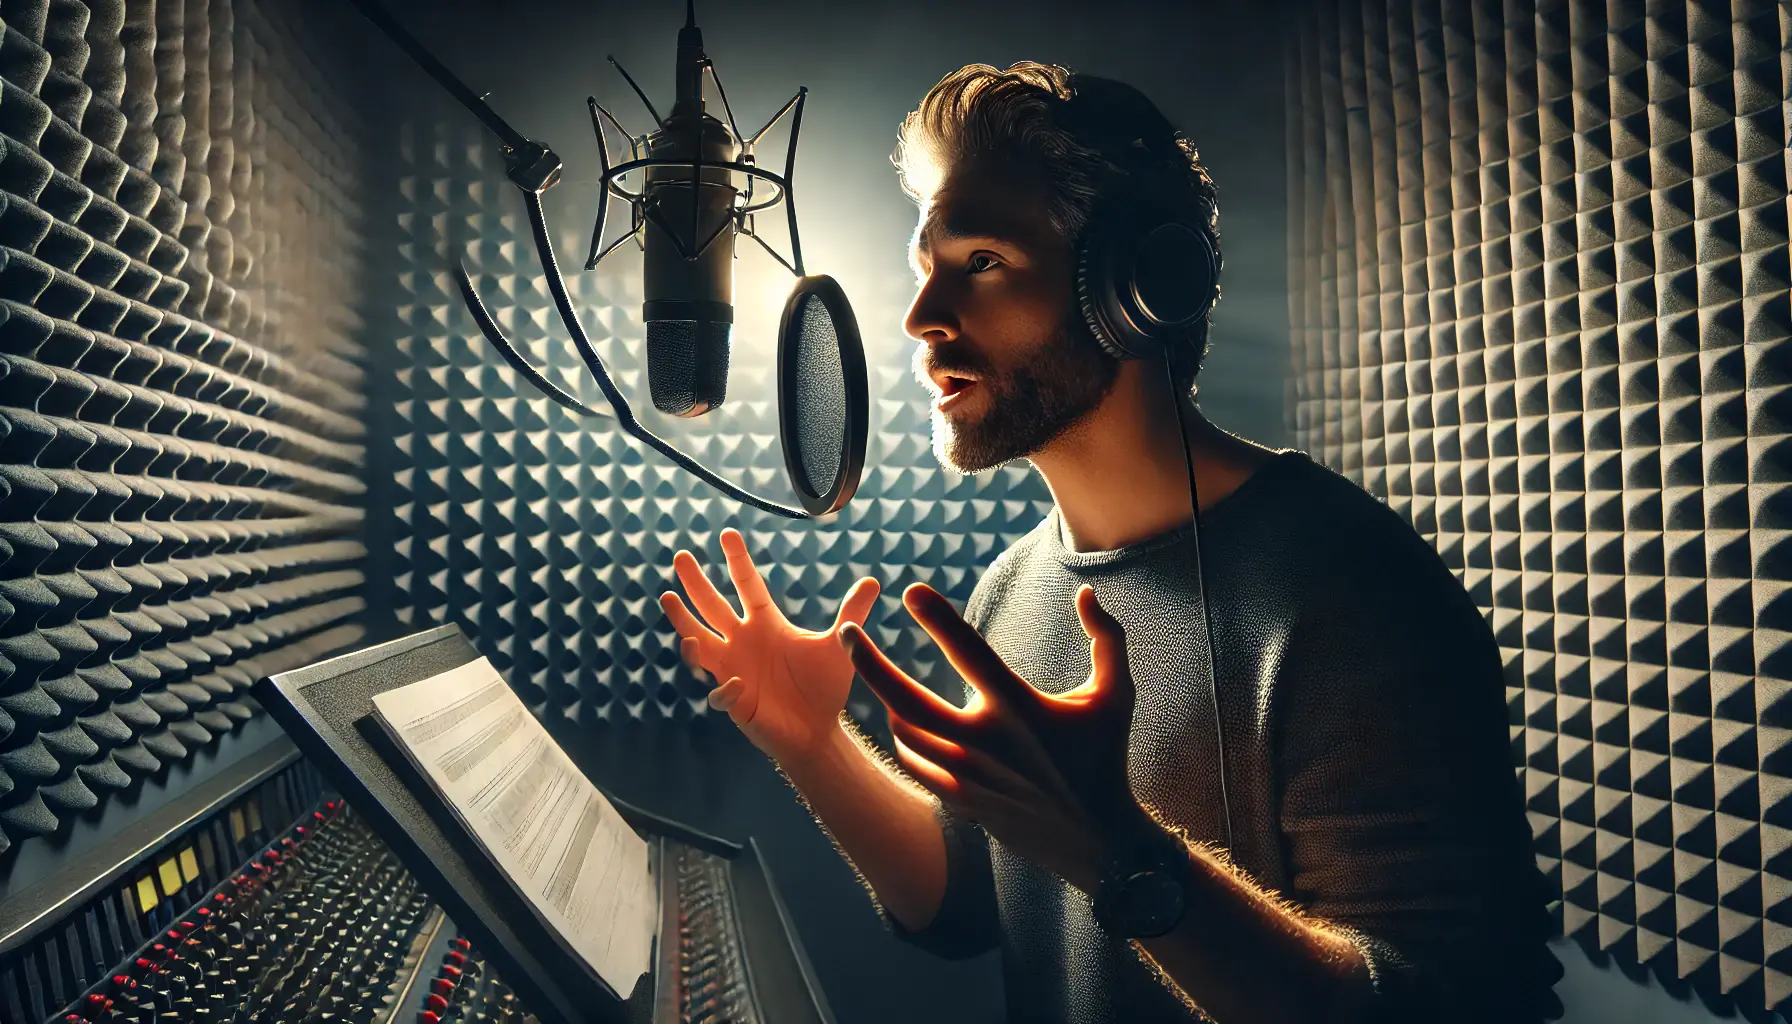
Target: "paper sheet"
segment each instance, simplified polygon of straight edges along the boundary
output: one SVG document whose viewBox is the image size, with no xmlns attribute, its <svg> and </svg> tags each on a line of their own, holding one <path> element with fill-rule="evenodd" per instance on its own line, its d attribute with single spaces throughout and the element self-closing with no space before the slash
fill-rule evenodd
<svg viewBox="0 0 1792 1024">
<path fill-rule="evenodd" d="M 476 662 L 373 697 L 377 716 L 530 905 L 625 1000 L 648 968 L 659 915 L 647 844 L 578 769 L 485 657 Z"/>
</svg>

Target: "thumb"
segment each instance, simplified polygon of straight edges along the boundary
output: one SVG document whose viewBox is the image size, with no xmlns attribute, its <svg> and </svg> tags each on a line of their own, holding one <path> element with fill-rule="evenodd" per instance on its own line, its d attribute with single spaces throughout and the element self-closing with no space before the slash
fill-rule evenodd
<svg viewBox="0 0 1792 1024">
<path fill-rule="evenodd" d="M 857 581 L 843 600 L 831 632 L 837 633 L 847 623 L 863 626 L 880 593 L 880 584 L 875 578 L 865 577 Z"/>
<path fill-rule="evenodd" d="M 708 697 L 708 702 L 712 708 L 727 713 L 737 726 L 748 725 L 755 716 L 758 704 L 758 687 L 750 687 L 742 677 L 735 676 L 711 691 Z"/>
<path fill-rule="evenodd" d="M 1133 681 L 1130 674 L 1125 633 L 1122 625 L 1100 605 L 1091 586 L 1085 584 L 1077 593 L 1076 602 L 1080 620 L 1091 641 L 1092 678 L 1099 692 L 1128 702 L 1132 699 Z"/>
</svg>

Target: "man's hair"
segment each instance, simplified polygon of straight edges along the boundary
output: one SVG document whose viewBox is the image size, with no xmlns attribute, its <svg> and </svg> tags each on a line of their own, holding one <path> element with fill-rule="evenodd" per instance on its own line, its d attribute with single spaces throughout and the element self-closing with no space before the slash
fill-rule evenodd
<svg viewBox="0 0 1792 1024">
<path fill-rule="evenodd" d="M 905 193 L 920 203 L 928 202 L 952 166 L 971 158 L 990 156 L 1031 161 L 1043 170 L 1048 187 L 1047 218 L 1057 233 L 1074 246 L 1104 201 L 1123 197 L 1148 181 L 1152 200 L 1201 227 L 1219 254 L 1217 189 L 1195 148 L 1139 90 L 1113 80 L 1073 74 L 1062 66 L 1022 61 L 1004 70 L 977 63 L 947 74 L 902 121 L 893 158 Z M 1179 390 L 1190 391 L 1207 353 L 1212 311 L 1192 328 L 1190 344 L 1172 350 L 1180 357 L 1173 361 Z"/>
</svg>

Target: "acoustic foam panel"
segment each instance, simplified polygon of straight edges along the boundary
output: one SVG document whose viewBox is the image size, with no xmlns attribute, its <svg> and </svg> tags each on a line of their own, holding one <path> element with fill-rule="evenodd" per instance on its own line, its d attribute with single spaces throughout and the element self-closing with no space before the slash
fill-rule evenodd
<svg viewBox="0 0 1792 1024">
<path fill-rule="evenodd" d="M 1291 44 L 1289 65 L 1294 361 L 1290 408 L 1298 443 L 1383 498 L 1435 544 L 1488 615 L 1507 660 L 1514 763 L 1520 764 L 1539 858 L 1560 889 L 1559 925 L 1591 952 L 1650 967 L 1669 986 L 1690 984 L 1715 1009 L 1792 1010 L 1792 489 L 1792 316 L 1788 310 L 1787 118 L 1792 106 L 1792 13 L 1772 0 L 1678 3 L 1456 0 L 1379 3 L 1344 0 L 1306 6 Z"/>
<path fill-rule="evenodd" d="M 900 591 L 911 582 L 926 581 L 963 607 L 980 568 L 1046 514 L 1050 495 L 1024 465 L 964 478 L 942 470 L 932 456 L 927 397 L 908 371 L 915 342 L 900 333 L 905 281 L 893 279 L 883 293 L 851 293 L 865 339 L 872 398 L 872 429 L 863 484 L 853 502 L 831 523 L 794 522 L 739 506 L 603 421 L 582 420 L 535 392 L 493 352 L 466 311 L 448 269 L 463 257 L 485 301 L 512 341 L 555 381 L 590 405 L 608 408 L 562 330 L 539 269 L 519 194 L 504 178 L 495 144 L 461 115 L 407 122 L 400 133 L 397 235 L 403 292 L 390 365 L 375 389 L 398 396 L 391 449 L 381 436 L 370 457 L 396 479 L 390 522 L 371 525 L 396 539 L 391 604 L 403 626 L 457 621 L 534 707 L 589 721 L 710 714 L 704 689 L 678 659 L 676 636 L 657 605 L 658 594 L 677 587 L 670 561 L 680 547 L 697 552 L 724 593 L 733 593 L 720 559 L 719 531 L 729 525 L 742 529 L 778 603 L 797 624 L 814 630 L 830 625 L 844 591 L 861 575 L 876 575 L 885 589 L 867 630 L 916 675 L 956 694 L 948 665 L 899 604 Z M 652 410 L 645 378 L 639 252 L 628 242 L 594 274 L 579 270 L 591 210 L 564 217 L 548 212 L 572 296 L 595 345 L 639 417 L 728 478 L 787 503 L 795 502 L 779 446 L 771 336 L 737 328 L 728 402 L 695 423 L 679 423 Z M 866 690 L 850 706 L 862 720 L 874 713 Z M 616 203 L 609 238 L 626 225 L 624 205 Z"/>
<path fill-rule="evenodd" d="M 0 691 L 0 853 L 26 838 L 47 835 L 108 797 L 222 739 L 258 711 L 245 692 L 257 675 L 297 665 L 360 636 L 362 407 L 356 313 L 360 174 L 354 144 L 367 130 L 322 22 L 279 0 L 6 0 L 0 3 Z"/>
</svg>

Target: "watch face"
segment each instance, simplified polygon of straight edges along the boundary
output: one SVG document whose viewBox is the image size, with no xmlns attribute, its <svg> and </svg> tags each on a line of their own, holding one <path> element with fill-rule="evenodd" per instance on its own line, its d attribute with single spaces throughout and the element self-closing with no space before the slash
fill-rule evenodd
<svg viewBox="0 0 1792 1024">
<path fill-rule="evenodd" d="M 1107 918 L 1127 937 L 1150 937 L 1166 933 L 1178 923 L 1184 911 L 1184 895 L 1182 885 L 1168 872 L 1149 870 L 1131 874 L 1114 887 L 1107 909 Z"/>
</svg>

